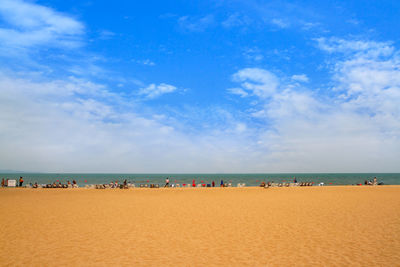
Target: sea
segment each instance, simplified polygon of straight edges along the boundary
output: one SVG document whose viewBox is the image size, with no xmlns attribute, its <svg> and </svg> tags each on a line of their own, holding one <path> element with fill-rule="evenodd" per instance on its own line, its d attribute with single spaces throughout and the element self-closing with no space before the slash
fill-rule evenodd
<svg viewBox="0 0 400 267">
<path fill-rule="evenodd" d="M 103 173 L 0 173 L 0 179 L 18 179 L 23 176 L 24 181 L 24 185 L 31 183 L 46 184 L 57 182 L 66 183 L 74 180 L 81 186 L 96 184 L 104 184 L 117 181 L 121 183 L 125 180 L 138 186 L 141 184 L 158 184 L 162 187 L 165 183 L 165 179 L 169 178 L 171 184 L 192 184 L 194 179 L 196 184 L 211 184 L 213 180 L 218 187 L 222 183 L 230 183 L 235 186 L 240 183 L 246 186 L 258 186 L 262 182 L 273 182 L 277 183 L 292 182 L 295 178 L 299 182 L 312 182 L 316 185 L 322 183 L 326 186 L 343 185 L 351 185 L 364 184 L 364 181 L 369 181 L 376 177 L 379 183 L 387 185 L 400 185 L 400 173 L 279 173 L 235 174 L 203 174 L 199 173 L 187 174 L 162 173 L 154 174 Z"/>
</svg>

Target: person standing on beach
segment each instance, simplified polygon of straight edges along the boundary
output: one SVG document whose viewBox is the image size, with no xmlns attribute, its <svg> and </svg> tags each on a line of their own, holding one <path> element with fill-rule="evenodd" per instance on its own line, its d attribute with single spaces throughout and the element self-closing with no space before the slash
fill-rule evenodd
<svg viewBox="0 0 400 267">
<path fill-rule="evenodd" d="M 215 181 L 212 181 L 212 187 L 215 187 Z"/>
<path fill-rule="evenodd" d="M 22 176 L 21 178 L 20 176 L 19 183 L 19 187 L 22 187 L 24 181 Z"/>
<path fill-rule="evenodd" d="M 4 187 L 5 186 L 5 182 L 4 178 L 2 178 L 1 187 Z"/>
<path fill-rule="evenodd" d="M 221 179 L 220 187 L 224 187 L 223 179 L 222 181 Z"/>
<path fill-rule="evenodd" d="M 169 187 L 169 181 L 170 183 L 168 176 L 165 181 L 166 183 L 164 187 Z"/>
</svg>

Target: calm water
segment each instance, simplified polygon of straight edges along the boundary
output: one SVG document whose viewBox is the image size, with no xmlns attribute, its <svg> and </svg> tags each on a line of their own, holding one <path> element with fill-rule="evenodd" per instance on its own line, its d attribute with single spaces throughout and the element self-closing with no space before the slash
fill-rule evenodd
<svg viewBox="0 0 400 267">
<path fill-rule="evenodd" d="M 295 176 L 298 182 L 311 182 L 318 183 L 323 182 L 327 185 L 348 185 L 362 183 L 366 180 L 371 180 L 376 176 L 379 182 L 384 182 L 384 184 L 400 184 L 400 173 L 331 173 L 327 174 L 321 173 L 308 173 L 255 174 L 117 174 L 59 173 L 0 173 L 0 178 L 17 179 L 21 176 L 24 177 L 24 184 L 34 183 L 45 184 L 54 182 L 58 180 L 63 183 L 68 181 L 76 180 L 78 184 L 82 186 L 86 184 L 100 184 L 118 180 L 121 184 L 125 179 L 136 184 L 149 183 L 157 183 L 161 185 L 165 184 L 165 178 L 170 176 L 170 183 L 192 183 L 193 179 L 198 183 L 210 183 L 214 180 L 218 186 L 222 178 L 223 182 L 230 182 L 234 187 L 239 183 L 246 183 L 246 186 L 257 186 L 262 181 L 287 182 L 292 181 Z"/>
</svg>

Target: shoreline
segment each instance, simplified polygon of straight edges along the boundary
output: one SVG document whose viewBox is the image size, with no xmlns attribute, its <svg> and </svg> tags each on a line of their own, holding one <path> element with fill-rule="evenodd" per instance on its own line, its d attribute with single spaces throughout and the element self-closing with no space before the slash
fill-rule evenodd
<svg viewBox="0 0 400 267">
<path fill-rule="evenodd" d="M 142 187 L 116 188 L 106 188 L 100 189 L 93 187 L 84 187 L 80 186 L 75 188 L 48 188 L 40 187 L 36 188 L 28 187 L 0 187 L 0 190 L 16 190 L 43 191 L 53 191 L 57 190 L 64 191 L 94 190 L 99 191 L 113 191 L 118 190 L 122 191 L 151 190 L 157 191 L 162 190 L 212 190 L 219 189 L 223 190 L 242 189 L 261 189 L 265 190 L 281 188 L 283 189 L 298 188 L 361 188 L 389 188 L 391 187 L 396 188 L 400 188 L 400 185 L 327 185 L 321 186 L 315 185 L 313 186 L 271 186 L 266 188 L 258 186 L 251 186 L 237 187 L 239 186 L 221 187 L 218 186 L 212 187 L 164 187 L 162 186 L 158 188 Z"/>
</svg>

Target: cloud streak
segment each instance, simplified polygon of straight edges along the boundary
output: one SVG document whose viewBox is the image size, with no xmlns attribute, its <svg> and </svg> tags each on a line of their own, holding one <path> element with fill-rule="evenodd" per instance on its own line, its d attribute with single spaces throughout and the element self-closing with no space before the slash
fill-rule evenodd
<svg viewBox="0 0 400 267">
<path fill-rule="evenodd" d="M 162 95 L 172 93 L 176 91 L 178 89 L 175 86 L 163 83 L 162 83 L 158 85 L 154 84 L 151 84 L 148 86 L 139 90 L 139 95 L 143 95 L 147 98 L 152 99 L 159 97 Z"/>
<path fill-rule="evenodd" d="M 50 8 L 17 0 L 0 0 L 0 15 L 6 25 L 0 28 L 0 42 L 3 51 L 10 52 L 15 49 L 23 50 L 29 48 L 39 46 L 46 46 L 71 48 L 75 48 L 82 45 L 80 37 L 84 32 L 84 27 L 82 23 L 70 17 L 57 12 Z"/>
</svg>

